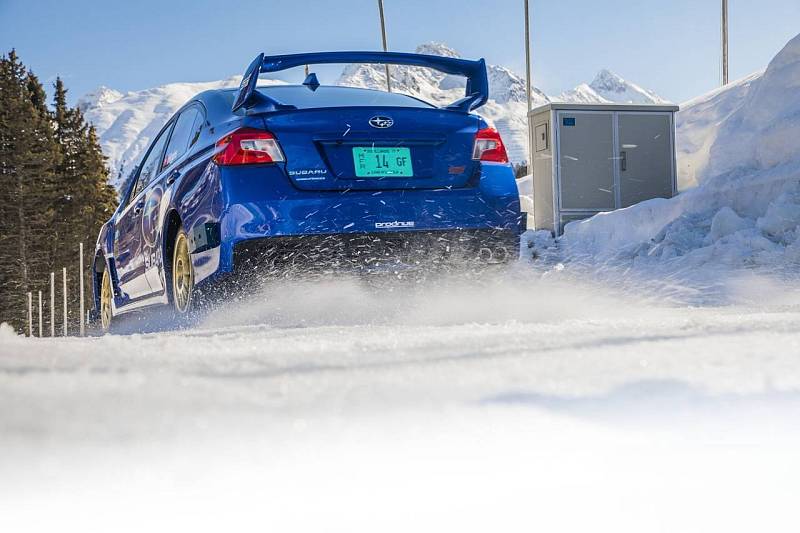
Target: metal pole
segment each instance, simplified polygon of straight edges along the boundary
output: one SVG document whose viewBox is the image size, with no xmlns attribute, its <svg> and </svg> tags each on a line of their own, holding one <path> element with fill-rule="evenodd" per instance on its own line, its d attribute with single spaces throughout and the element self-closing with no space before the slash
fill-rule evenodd
<svg viewBox="0 0 800 533">
<path fill-rule="evenodd" d="M 54 272 L 51 272 L 50 279 L 50 331 L 51 337 L 55 337 L 55 283 Z"/>
<path fill-rule="evenodd" d="M 532 104 L 531 79 L 532 70 L 531 67 L 530 42 L 530 30 L 529 7 L 529 0 L 524 0 L 525 33 L 525 46 L 526 68 L 526 82 L 527 104 L 527 110 L 530 111 Z"/>
<path fill-rule="evenodd" d="M 85 315 L 84 292 L 84 268 L 83 245 L 82 241 L 79 245 L 79 279 L 80 301 L 80 336 L 85 336 L 85 320 L 84 315 Z"/>
<path fill-rule="evenodd" d="M 38 308 L 39 330 L 39 337 L 41 338 L 43 335 L 43 328 L 42 305 L 42 292 L 40 289 L 38 292 Z"/>
<path fill-rule="evenodd" d="M 33 332 L 32 309 L 32 293 L 28 291 L 27 295 L 28 305 L 28 336 L 31 337 L 33 336 Z"/>
<path fill-rule="evenodd" d="M 378 0 L 379 13 L 381 26 L 382 42 L 384 52 L 388 51 L 385 21 L 383 0 Z M 388 64 L 385 64 L 385 70 L 387 86 L 387 91 L 391 92 L 390 72 Z"/>
<path fill-rule="evenodd" d="M 68 332 L 67 319 L 68 314 L 67 311 L 67 270 L 65 266 L 62 270 L 63 276 L 63 336 L 67 336 Z"/>
<path fill-rule="evenodd" d="M 728 0 L 722 0 L 722 79 L 723 86 L 729 84 L 729 43 L 728 20 Z"/>
<path fill-rule="evenodd" d="M 529 115 L 532 105 L 532 82 L 531 78 L 532 74 L 530 48 L 530 30 L 529 7 L 529 0 L 524 0 L 525 36 L 526 77 L 526 86 L 527 104 L 526 121 L 529 121 Z M 532 174 L 533 156 L 533 150 L 532 145 L 533 141 L 529 126 L 528 128 L 528 174 Z"/>
</svg>

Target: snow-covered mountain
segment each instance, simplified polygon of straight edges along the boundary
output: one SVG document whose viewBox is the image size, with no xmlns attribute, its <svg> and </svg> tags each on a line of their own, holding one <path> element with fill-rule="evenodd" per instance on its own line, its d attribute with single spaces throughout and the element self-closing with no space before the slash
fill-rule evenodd
<svg viewBox="0 0 800 533">
<path fill-rule="evenodd" d="M 143 152 L 167 120 L 187 101 L 198 93 L 206 90 L 226 87 L 237 86 L 241 76 L 226 80 L 202 83 L 173 83 L 150 89 L 123 94 L 103 86 L 79 99 L 77 106 L 83 111 L 86 119 L 95 126 L 104 153 L 108 158 L 108 163 L 111 173 L 111 182 L 118 186 L 121 176 L 137 163 Z"/>
<path fill-rule="evenodd" d="M 559 95 L 558 100 L 570 102 L 589 103 L 595 103 L 599 102 L 610 103 L 655 104 L 669 103 L 652 91 L 643 88 L 622 78 L 609 70 L 602 69 L 590 84 L 581 84 L 575 88 Z"/>
<path fill-rule="evenodd" d="M 391 66 L 392 90 L 438 103 L 445 103 L 464 96 L 465 79 L 461 77 L 448 75 L 434 70 L 419 67 Z M 526 98 L 525 79 L 504 66 L 487 65 L 490 88 L 491 99 L 500 104 L 511 102 L 524 102 Z M 384 66 L 376 65 L 360 64 L 347 66 L 338 80 L 338 85 L 383 89 L 387 86 Z M 417 47 L 416 53 L 458 58 L 459 53 L 442 43 L 427 43 Z M 534 87 L 533 101 L 534 106 L 550 101 L 549 97 Z"/>
<path fill-rule="evenodd" d="M 103 87 L 82 97 L 78 103 L 88 120 L 95 125 L 111 171 L 111 181 L 117 185 L 136 163 L 154 136 L 173 113 L 192 96 L 204 90 L 238 86 L 239 75 L 226 80 L 194 83 L 173 83 L 150 89 L 124 93 Z M 504 66 L 488 65 L 491 100 L 477 112 L 500 131 L 507 146 L 511 160 L 518 163 L 527 159 L 527 132 L 525 79 Z M 602 70 L 591 84 L 584 84 L 553 99 L 537 88 L 533 89 L 533 107 L 550 101 L 663 103 L 662 99 L 655 94 L 625 80 L 606 70 Z M 452 102 L 463 96 L 465 82 L 462 78 L 419 67 L 407 66 L 390 66 L 392 90 L 439 104 Z M 378 65 L 348 65 L 336 83 L 340 85 L 380 89 L 386 89 L 385 67 Z M 460 57 L 456 51 L 441 43 L 426 43 L 417 48 L 416 52 L 451 57 Z M 261 84 L 284 82 L 262 78 Z"/>
</svg>

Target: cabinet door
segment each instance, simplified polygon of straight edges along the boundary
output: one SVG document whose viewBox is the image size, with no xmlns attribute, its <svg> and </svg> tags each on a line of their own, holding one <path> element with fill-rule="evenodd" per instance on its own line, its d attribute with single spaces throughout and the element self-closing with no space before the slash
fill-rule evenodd
<svg viewBox="0 0 800 533">
<path fill-rule="evenodd" d="M 575 112 L 563 111 L 558 113 L 559 154 L 558 154 L 561 209 L 595 211 L 610 210 L 615 209 L 615 166 L 616 152 L 614 144 L 614 131 L 613 114 L 609 112 Z"/>
<path fill-rule="evenodd" d="M 671 119 L 669 114 L 647 113 L 619 113 L 618 117 L 620 196 L 620 207 L 627 207 L 645 200 L 659 197 L 670 198 L 673 194 L 673 166 L 671 142 Z"/>
</svg>

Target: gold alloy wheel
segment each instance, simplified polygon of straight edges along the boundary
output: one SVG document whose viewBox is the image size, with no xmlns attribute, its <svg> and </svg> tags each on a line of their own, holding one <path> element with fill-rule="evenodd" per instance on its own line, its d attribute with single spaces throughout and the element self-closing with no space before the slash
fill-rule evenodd
<svg viewBox="0 0 800 533">
<path fill-rule="evenodd" d="M 112 316 L 112 304 L 113 292 L 112 292 L 110 276 L 108 269 L 106 268 L 103 273 L 101 284 L 100 313 L 102 330 L 106 332 L 110 331 Z"/>
<path fill-rule="evenodd" d="M 174 250 L 172 275 L 172 290 L 174 305 L 177 312 L 183 314 L 188 312 L 191 304 L 193 288 L 193 270 L 190 255 L 188 249 L 188 241 L 185 233 L 181 231 L 177 234 Z"/>
</svg>

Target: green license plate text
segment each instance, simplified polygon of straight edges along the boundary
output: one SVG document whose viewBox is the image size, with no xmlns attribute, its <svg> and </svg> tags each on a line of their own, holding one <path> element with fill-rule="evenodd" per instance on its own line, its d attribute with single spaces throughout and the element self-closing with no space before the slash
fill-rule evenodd
<svg viewBox="0 0 800 533">
<path fill-rule="evenodd" d="M 403 147 L 353 147 L 353 155 L 356 177 L 368 178 L 383 177 L 412 177 L 413 173 L 410 149 Z"/>
</svg>

